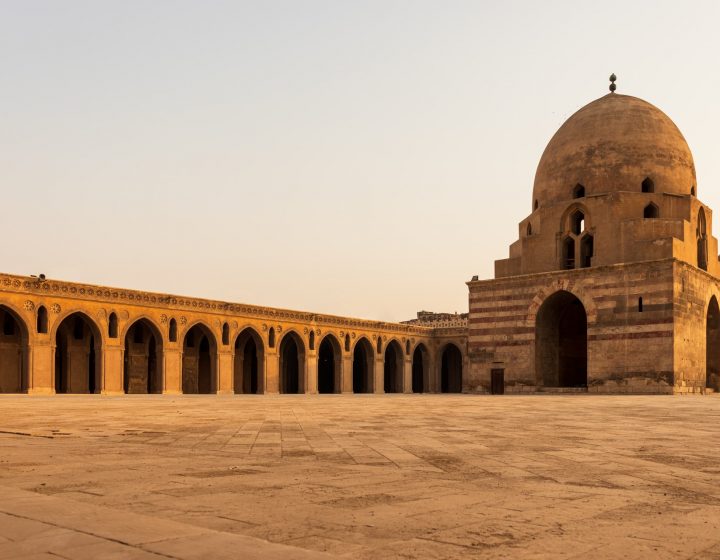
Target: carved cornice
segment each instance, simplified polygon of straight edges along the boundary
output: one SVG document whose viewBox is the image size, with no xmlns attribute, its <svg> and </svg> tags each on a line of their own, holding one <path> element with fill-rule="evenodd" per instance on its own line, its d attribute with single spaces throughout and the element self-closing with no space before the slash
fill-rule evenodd
<svg viewBox="0 0 720 560">
<path fill-rule="evenodd" d="M 48 279 L 41 281 L 37 278 L 0 274 L 0 291 L 25 293 L 107 303 L 118 303 L 184 311 L 190 310 L 199 312 L 238 316 L 265 317 L 274 319 L 335 326 L 347 329 L 353 328 L 430 336 L 437 330 L 432 328 L 330 315 L 245 304 L 235 303 L 124 289 Z"/>
</svg>

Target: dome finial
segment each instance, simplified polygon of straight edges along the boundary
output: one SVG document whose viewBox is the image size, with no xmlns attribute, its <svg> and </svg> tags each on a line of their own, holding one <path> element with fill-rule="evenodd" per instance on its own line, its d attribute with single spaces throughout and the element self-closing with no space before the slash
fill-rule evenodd
<svg viewBox="0 0 720 560">
<path fill-rule="evenodd" d="M 617 79 L 616 74 L 612 73 L 609 78 L 609 79 L 611 83 L 609 87 L 610 92 L 613 93 L 616 91 L 616 86 L 615 82 Z"/>
</svg>

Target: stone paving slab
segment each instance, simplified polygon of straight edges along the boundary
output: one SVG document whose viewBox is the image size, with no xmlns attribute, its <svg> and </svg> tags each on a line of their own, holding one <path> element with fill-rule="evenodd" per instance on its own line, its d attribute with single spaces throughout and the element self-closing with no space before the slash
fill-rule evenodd
<svg viewBox="0 0 720 560">
<path fill-rule="evenodd" d="M 156 395 L 125 397 L 0 395 L 0 558 L 181 558 L 438 558 L 587 558 L 720 559 L 720 397 L 551 395 L 494 397 L 465 395 L 171 396 Z"/>
</svg>

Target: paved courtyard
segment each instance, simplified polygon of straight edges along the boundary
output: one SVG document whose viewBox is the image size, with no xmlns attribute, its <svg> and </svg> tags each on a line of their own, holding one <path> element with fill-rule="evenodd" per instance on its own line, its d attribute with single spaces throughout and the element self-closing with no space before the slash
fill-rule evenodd
<svg viewBox="0 0 720 560">
<path fill-rule="evenodd" d="M 499 397 L 457 395 L 185 396 L 75 396 L 37 397 L 0 395 L 0 559 L 201 558 L 519 558 L 720 558 L 720 397 L 551 396 Z"/>
</svg>

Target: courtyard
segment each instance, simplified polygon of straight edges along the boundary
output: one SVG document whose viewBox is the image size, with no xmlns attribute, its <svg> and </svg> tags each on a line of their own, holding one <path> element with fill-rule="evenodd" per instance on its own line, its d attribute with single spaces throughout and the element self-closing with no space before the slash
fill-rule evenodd
<svg viewBox="0 0 720 560">
<path fill-rule="evenodd" d="M 720 558 L 720 397 L 551 395 L 494 397 L 462 395 L 313 395 L 257 396 L 69 395 L 45 397 L 0 394 L 0 559 L 171 558 L 434 558 Z"/>
</svg>

